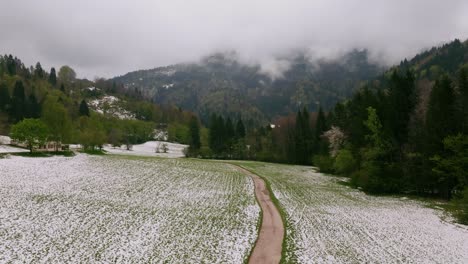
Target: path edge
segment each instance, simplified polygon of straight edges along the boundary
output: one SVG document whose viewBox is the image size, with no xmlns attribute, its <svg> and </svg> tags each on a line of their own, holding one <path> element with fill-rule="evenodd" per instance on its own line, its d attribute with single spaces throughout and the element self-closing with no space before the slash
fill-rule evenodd
<svg viewBox="0 0 468 264">
<path fill-rule="evenodd" d="M 257 176 L 263 180 L 267 189 L 269 193 L 270 198 L 277 209 L 279 213 L 282 220 L 283 226 L 283 237 L 280 263 L 286 263 L 285 259 L 287 242 L 286 241 L 287 230 L 288 222 L 286 221 L 287 215 L 279 201 L 274 194 L 272 190 L 270 182 L 260 175 L 242 165 L 237 164 L 233 163 L 227 163 L 229 164 L 238 167 L 247 171 Z M 253 251 L 256 245 L 260 233 L 260 229 L 259 227 L 257 237 L 248 257 L 245 263 L 248 263 L 251 257 Z M 261 211 L 261 218 L 260 227 L 263 221 L 263 211 L 254 192 L 255 198 L 259 207 Z"/>
</svg>

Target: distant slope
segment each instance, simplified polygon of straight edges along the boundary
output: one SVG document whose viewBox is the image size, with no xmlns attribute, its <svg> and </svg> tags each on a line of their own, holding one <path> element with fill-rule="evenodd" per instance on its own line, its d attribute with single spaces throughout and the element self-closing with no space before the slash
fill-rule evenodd
<svg viewBox="0 0 468 264">
<path fill-rule="evenodd" d="M 306 106 L 312 111 L 317 110 L 319 105 L 327 109 L 331 107 L 337 102 L 349 96 L 360 86 L 363 81 L 375 78 L 385 70 L 381 67 L 369 62 L 367 51 L 359 51 L 355 50 L 334 61 L 319 61 L 313 64 L 309 62 L 304 55 L 298 56 L 288 61 L 290 66 L 281 78 L 272 79 L 258 66 L 241 64 L 237 60 L 223 54 L 215 54 L 204 59 L 201 63 L 181 64 L 147 70 L 134 71 L 111 80 L 124 85 L 128 89 L 141 89 L 145 97 L 152 99 L 159 104 L 173 104 L 185 109 L 197 112 L 205 120 L 211 111 L 227 115 L 236 115 L 240 114 L 245 118 L 257 121 L 263 121 L 279 115 L 284 115 L 295 111 L 299 108 Z"/>
<path fill-rule="evenodd" d="M 427 79 L 432 81 L 438 78 L 441 74 L 445 73 L 451 75 L 456 74 L 457 69 L 468 62 L 468 40 L 463 42 L 457 39 L 438 47 L 434 47 L 419 54 L 409 60 L 403 60 L 399 65 L 395 67 L 401 70 L 411 69 L 415 74 L 416 78 L 421 79 Z"/>
</svg>

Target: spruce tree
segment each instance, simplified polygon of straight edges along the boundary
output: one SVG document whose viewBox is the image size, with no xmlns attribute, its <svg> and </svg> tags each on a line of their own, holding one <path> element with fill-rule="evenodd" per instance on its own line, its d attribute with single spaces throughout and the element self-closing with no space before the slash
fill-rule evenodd
<svg viewBox="0 0 468 264">
<path fill-rule="evenodd" d="M 44 71 L 40 63 L 38 62 L 37 61 L 34 71 L 34 75 L 35 77 L 40 79 L 44 78 Z"/>
<path fill-rule="evenodd" d="M 53 86 L 55 86 L 57 82 L 57 79 L 56 72 L 54 67 L 52 67 L 50 72 L 49 79 L 49 83 Z"/>
</svg>

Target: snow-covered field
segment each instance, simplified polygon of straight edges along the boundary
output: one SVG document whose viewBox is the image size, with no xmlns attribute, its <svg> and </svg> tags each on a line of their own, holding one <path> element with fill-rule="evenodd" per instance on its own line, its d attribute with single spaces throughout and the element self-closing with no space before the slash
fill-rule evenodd
<svg viewBox="0 0 468 264">
<path fill-rule="evenodd" d="M 315 172 L 309 167 L 254 163 L 243 163 L 249 168 L 266 178 L 271 184 L 272 189 L 288 216 L 287 239 L 288 244 L 287 262 L 314 263 L 468 263 L 468 228 L 445 221 L 443 211 L 430 208 L 423 202 L 402 198 L 370 196 L 345 186 L 337 184 L 342 178 L 327 176 Z"/>
<path fill-rule="evenodd" d="M 12 140 L 11 139 L 9 136 L 6 136 L 0 135 L 0 154 L 3 153 L 16 153 L 29 152 L 29 150 L 21 148 L 10 146 Z"/>
<path fill-rule="evenodd" d="M 260 210 L 255 201 L 251 179 L 224 164 L 180 159 L 165 159 L 115 156 L 89 156 L 80 154 L 74 157 L 33 158 L 13 157 L 9 159 L 0 159 L 0 263 L 201 263 L 242 263 L 248 255 L 257 236 L 257 226 Z"/>
<path fill-rule="evenodd" d="M 184 149 L 188 147 L 188 145 L 179 144 L 160 141 L 148 141 L 143 144 L 133 145 L 131 150 L 127 150 L 125 145 L 123 145 L 119 148 L 115 148 L 109 145 L 104 146 L 104 150 L 111 154 L 135 155 L 136 156 L 146 156 L 163 157 L 174 158 L 185 157 L 185 154 L 183 153 Z M 163 154 L 162 149 L 165 143 L 167 147 L 167 152 Z M 156 153 L 157 147 L 160 152 Z"/>
</svg>

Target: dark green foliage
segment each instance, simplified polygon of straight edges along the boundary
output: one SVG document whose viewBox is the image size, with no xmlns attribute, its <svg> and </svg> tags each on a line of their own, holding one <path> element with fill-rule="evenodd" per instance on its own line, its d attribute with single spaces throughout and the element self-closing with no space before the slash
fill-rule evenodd
<svg viewBox="0 0 468 264">
<path fill-rule="evenodd" d="M 441 79 L 437 80 L 432 90 L 428 107 L 426 121 L 426 126 L 428 138 L 427 144 L 429 153 L 438 153 L 443 150 L 442 140 L 448 136 L 456 133 L 457 129 L 455 102 L 455 93 L 451 81 L 448 76 L 444 75 Z"/>
<path fill-rule="evenodd" d="M 16 62 L 16 58 L 12 58 L 14 57 L 10 54 L 9 56 L 6 56 L 6 66 L 8 74 L 12 76 L 15 75 L 16 75 L 16 69 L 17 67 Z"/>
<path fill-rule="evenodd" d="M 22 81 L 16 81 L 15 86 L 13 91 L 13 95 L 11 99 L 11 117 L 17 122 L 23 119 L 25 116 L 27 109 L 26 110 L 25 94 L 25 90 Z"/>
<path fill-rule="evenodd" d="M 455 190 L 459 192 L 463 190 L 468 184 L 468 135 L 459 134 L 455 136 L 449 136 L 444 139 L 443 142 L 445 152 L 440 155 L 436 155 L 431 159 L 435 164 L 433 171 L 437 177 L 438 182 L 441 184 L 443 193 L 448 199 Z"/>
<path fill-rule="evenodd" d="M 312 159 L 314 166 L 318 167 L 320 172 L 327 173 L 333 173 L 335 172 L 334 167 L 334 159 L 327 155 L 314 155 Z"/>
<path fill-rule="evenodd" d="M 45 75 L 45 73 L 40 63 L 38 62 L 37 61 L 34 71 L 34 75 L 36 78 L 43 79 Z"/>
<path fill-rule="evenodd" d="M 455 216 L 456 216 L 460 223 L 467 225 L 468 225 L 468 187 L 465 187 L 465 189 L 457 194 L 451 203 L 451 210 Z"/>
<path fill-rule="evenodd" d="M 239 138 L 245 138 L 246 134 L 246 132 L 244 124 L 242 120 L 242 119 L 239 118 L 236 125 L 236 137 Z"/>
<path fill-rule="evenodd" d="M 52 67 L 49 75 L 49 82 L 52 86 L 56 86 L 57 82 L 57 78 L 55 68 Z"/>
<path fill-rule="evenodd" d="M 458 105 L 459 105 L 458 121 L 460 122 L 461 133 L 468 134 L 468 65 L 464 65 L 459 71 L 458 76 L 458 83 L 459 101 Z"/>
<path fill-rule="evenodd" d="M 6 84 L 2 82 L 0 82 L 0 112 L 2 111 L 6 111 L 8 106 L 10 103 L 10 96 L 8 88 Z"/>
<path fill-rule="evenodd" d="M 386 127 L 387 131 L 396 145 L 401 146 L 406 143 L 408 136 L 408 124 L 410 119 L 410 115 L 413 111 L 416 103 L 414 78 L 412 72 L 407 71 L 405 75 L 401 75 L 395 70 L 392 74 L 389 83 L 388 95 L 385 100 L 386 104 L 385 115 Z"/>
<path fill-rule="evenodd" d="M 39 118 L 41 115 L 41 106 L 37 100 L 35 95 L 33 94 L 35 93 L 31 93 L 29 97 L 28 96 L 27 109 L 26 116 L 29 118 Z"/>
<path fill-rule="evenodd" d="M 83 99 L 80 104 L 79 109 L 79 115 L 82 116 L 88 116 L 89 118 L 90 114 L 89 108 L 85 100 Z"/>
<path fill-rule="evenodd" d="M 190 151 L 197 151 L 199 150 L 201 146 L 200 135 L 200 127 L 199 122 L 196 116 L 192 116 L 191 120 L 190 121 Z"/>
</svg>

